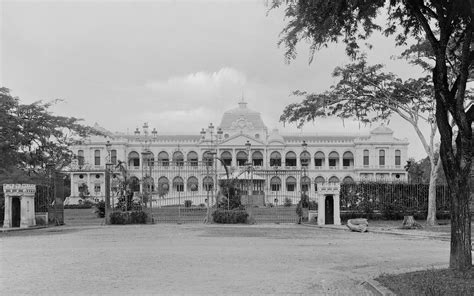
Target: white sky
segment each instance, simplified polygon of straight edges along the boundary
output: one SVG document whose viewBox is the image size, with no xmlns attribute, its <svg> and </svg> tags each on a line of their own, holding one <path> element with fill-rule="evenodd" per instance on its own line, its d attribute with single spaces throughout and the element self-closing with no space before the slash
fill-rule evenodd
<svg viewBox="0 0 474 296">
<path fill-rule="evenodd" d="M 285 106 L 300 99 L 289 95 L 293 90 L 323 91 L 336 81 L 330 76 L 335 66 L 341 66 L 349 61 L 342 45 L 334 45 L 317 53 L 312 64 L 308 64 L 308 44 L 302 41 L 297 59 L 288 64 L 284 63 L 284 49 L 276 46 L 285 23 L 282 10 L 273 10 L 268 15 L 264 0 L 232 1 L 181 1 L 0 1 L 0 43 L 0 85 L 7 87 L 24 102 L 61 98 L 66 101 L 54 107 L 55 113 L 83 118 L 86 124 L 98 123 L 109 130 L 127 132 L 147 122 L 159 132 L 197 133 L 211 122 L 218 126 L 224 111 L 236 107 L 243 94 L 250 108 L 261 112 L 264 121 L 269 129 L 277 127 L 283 132 L 301 132 L 293 126 L 284 127 L 278 120 Z M 374 47 L 369 54 L 370 62 L 386 64 L 387 69 L 405 78 L 420 72 L 401 61 L 396 61 L 390 58 L 403 50 L 395 47 L 393 40 L 377 35 L 369 41 Z M 357 122 L 343 122 L 338 119 L 324 119 L 305 126 L 302 132 L 339 133 L 367 133 L 372 127 L 360 127 Z M 408 154 L 418 159 L 426 156 L 412 126 L 395 117 L 389 124 L 397 138 L 409 138 L 410 144 Z"/>
</svg>

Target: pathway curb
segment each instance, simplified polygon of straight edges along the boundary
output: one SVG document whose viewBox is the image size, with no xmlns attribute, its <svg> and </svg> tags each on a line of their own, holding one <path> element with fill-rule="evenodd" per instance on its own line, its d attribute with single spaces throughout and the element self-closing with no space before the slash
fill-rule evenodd
<svg viewBox="0 0 474 296">
<path fill-rule="evenodd" d="M 406 232 L 400 232 L 396 231 L 384 230 L 370 229 L 370 225 L 367 232 L 370 233 L 383 234 L 387 234 L 403 236 L 408 236 L 422 238 L 426 238 L 444 240 L 450 240 L 450 236 L 440 235 L 428 235 L 417 233 L 417 234 Z M 311 227 L 323 229 L 329 229 L 347 231 L 351 231 L 344 225 L 339 226 L 337 225 L 320 225 L 310 224 L 304 223 L 306 224 L 300 224 L 309 227 Z"/>
<path fill-rule="evenodd" d="M 374 280 L 370 279 L 361 283 L 361 287 L 362 286 L 373 293 L 374 295 L 383 296 L 395 296 L 396 294 L 391 291 Z"/>
<path fill-rule="evenodd" d="M 16 227 L 14 228 L 0 228 L 0 232 L 2 233 L 11 232 L 23 231 L 30 230 L 35 230 L 40 229 L 47 228 L 49 227 L 44 225 L 42 226 L 35 226 L 23 228 Z"/>
</svg>

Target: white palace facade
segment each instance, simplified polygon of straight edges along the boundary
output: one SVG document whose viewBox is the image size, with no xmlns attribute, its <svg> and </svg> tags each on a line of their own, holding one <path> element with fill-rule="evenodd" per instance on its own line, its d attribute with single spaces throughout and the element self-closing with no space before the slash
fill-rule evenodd
<svg viewBox="0 0 474 296">
<path fill-rule="evenodd" d="M 87 188 L 87 194 L 96 199 L 102 199 L 105 195 L 105 163 L 110 162 L 114 164 L 123 163 L 129 179 L 133 180 L 131 189 L 136 196 L 148 191 L 153 197 L 153 202 L 167 200 L 171 203 L 182 203 L 186 199 L 191 199 L 194 204 L 202 204 L 215 189 L 216 179 L 226 178 L 224 164 L 228 169 L 230 176 L 242 180 L 249 193 L 262 196 L 264 202 L 282 202 L 285 196 L 296 199 L 303 190 L 311 196 L 317 191 L 318 184 L 329 183 L 351 182 L 365 179 L 406 180 L 407 174 L 403 165 L 407 159 L 408 141 L 394 138 L 392 130 L 385 126 L 379 126 L 366 135 L 310 134 L 280 134 L 277 128 L 269 131 L 262 120 L 260 113 L 249 109 L 246 102 L 240 102 L 238 107 L 224 113 L 219 126 L 210 126 L 194 134 L 182 135 L 164 135 L 154 129 L 150 131 L 146 123 L 141 130 L 137 128 L 132 134 L 112 133 L 96 125 L 96 129 L 100 130 L 105 136 L 94 136 L 87 138 L 71 148 L 75 155 L 75 160 L 66 171 L 70 175 L 71 185 L 71 197 L 65 202 L 76 203 L 81 196 L 80 192 Z M 112 191 L 123 173 L 117 169 L 112 174 Z"/>
</svg>

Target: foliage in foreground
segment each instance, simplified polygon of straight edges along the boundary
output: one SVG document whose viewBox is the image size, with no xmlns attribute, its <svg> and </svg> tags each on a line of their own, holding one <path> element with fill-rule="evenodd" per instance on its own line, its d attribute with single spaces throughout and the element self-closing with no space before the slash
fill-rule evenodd
<svg viewBox="0 0 474 296">
<path fill-rule="evenodd" d="M 474 106 L 471 95 L 466 92 L 467 80 L 472 79 L 474 59 L 474 1 L 437 1 L 433 0 L 417 1 L 288 1 L 273 0 L 271 8 L 285 6 L 285 16 L 287 24 L 281 33 L 280 45 L 284 46 L 286 50 L 285 55 L 288 61 L 295 58 L 297 46 L 301 41 L 310 42 L 311 59 L 316 51 L 329 45 L 341 41 L 345 44 L 347 54 L 353 58 L 360 54 L 360 45 L 376 31 L 382 31 L 386 36 L 394 34 L 397 45 L 406 46 L 408 38 L 413 38 L 418 42 L 414 46 L 426 45 L 424 52 L 435 53 L 430 56 L 419 56 L 414 64 L 424 64 L 423 68 L 431 72 L 436 105 L 434 118 L 441 138 L 440 155 L 451 197 L 451 224 L 452 230 L 450 254 L 450 267 L 459 270 L 466 270 L 472 268 L 472 252 L 470 227 L 471 217 L 469 210 L 470 193 L 469 184 L 474 147 L 472 124 L 474 120 Z M 386 23 L 382 25 L 378 18 L 383 14 L 386 18 Z"/>
<path fill-rule="evenodd" d="M 464 273 L 449 269 L 420 271 L 407 273 L 396 275 L 383 275 L 375 279 L 398 295 L 474 295 L 474 270 L 472 269 Z"/>
<path fill-rule="evenodd" d="M 100 200 L 95 206 L 96 206 L 96 210 L 95 212 L 99 218 L 104 218 L 105 216 L 105 201 Z"/>
<path fill-rule="evenodd" d="M 1 128 L 0 139 L 0 179 L 8 177 L 21 171 L 24 175 L 19 174 L 18 178 L 40 178 L 47 179 L 47 163 L 53 163 L 58 170 L 70 163 L 73 155 L 69 148 L 79 137 L 83 137 L 93 134 L 101 134 L 90 127 L 80 124 L 80 119 L 55 115 L 50 112 L 50 107 L 54 105 L 58 100 L 46 103 L 40 101 L 29 104 L 22 104 L 19 98 L 11 96 L 9 88 L 0 87 L 0 124 Z"/>
<path fill-rule="evenodd" d="M 120 212 L 114 212 L 110 213 L 110 223 L 113 224 L 146 224 L 147 218 L 147 214 L 143 211 L 138 211 L 122 212 L 118 211 Z"/>
<path fill-rule="evenodd" d="M 231 209 L 233 210 L 216 209 L 212 214 L 213 220 L 215 223 L 228 224 L 232 224 L 247 223 L 247 220 L 249 216 L 244 207 L 239 207 L 241 208 Z"/>
</svg>

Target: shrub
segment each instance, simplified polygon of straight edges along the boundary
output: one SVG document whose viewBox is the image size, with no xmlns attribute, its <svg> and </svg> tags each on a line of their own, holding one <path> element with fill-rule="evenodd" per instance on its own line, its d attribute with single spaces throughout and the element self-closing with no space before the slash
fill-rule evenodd
<svg viewBox="0 0 474 296">
<path fill-rule="evenodd" d="M 147 219 L 147 215 L 146 212 L 142 211 L 133 211 L 131 212 L 130 213 L 130 223 L 133 224 L 146 224 Z"/>
<path fill-rule="evenodd" d="M 285 198 L 284 202 L 284 206 L 287 207 L 291 207 L 292 205 L 292 200 L 289 198 Z"/>
<path fill-rule="evenodd" d="M 64 209 L 89 209 L 95 206 L 95 204 L 88 204 L 84 203 L 82 204 L 68 205 L 64 205 Z"/>
<path fill-rule="evenodd" d="M 221 193 L 225 196 L 225 200 L 223 197 L 221 200 L 218 205 L 218 208 L 224 208 L 228 210 L 237 209 L 241 207 L 241 195 L 240 191 L 236 186 L 236 182 L 238 182 L 234 179 L 229 179 L 231 180 L 221 180 L 220 185 L 221 189 Z"/>
<path fill-rule="evenodd" d="M 385 204 L 382 209 L 382 217 L 387 220 L 399 220 L 403 219 L 404 213 L 403 207 L 400 206 L 395 204 Z"/>
<path fill-rule="evenodd" d="M 96 206 L 96 210 L 95 212 L 99 218 L 104 218 L 105 216 L 105 201 L 100 201 L 94 206 Z"/>
<path fill-rule="evenodd" d="M 111 224 L 117 224 L 121 225 L 126 224 L 146 224 L 147 219 L 148 215 L 143 211 L 139 210 L 141 211 L 121 212 L 122 211 L 113 212 L 109 215 Z"/>
<path fill-rule="evenodd" d="M 110 219 L 110 223 L 113 224 L 127 224 L 127 212 L 113 212 L 109 214 Z"/>
<path fill-rule="evenodd" d="M 239 208 L 237 209 L 229 210 L 217 209 L 212 213 L 213 219 L 214 222 L 217 223 L 228 224 L 247 223 L 248 216 L 249 216 L 245 209 Z"/>
<path fill-rule="evenodd" d="M 315 211 L 318 210 L 318 204 L 317 202 L 313 200 L 314 201 L 309 201 L 308 205 L 308 209 L 311 210 Z"/>
<path fill-rule="evenodd" d="M 184 206 L 187 207 L 191 207 L 192 205 L 192 201 L 190 200 L 185 200 L 184 202 Z"/>
</svg>

